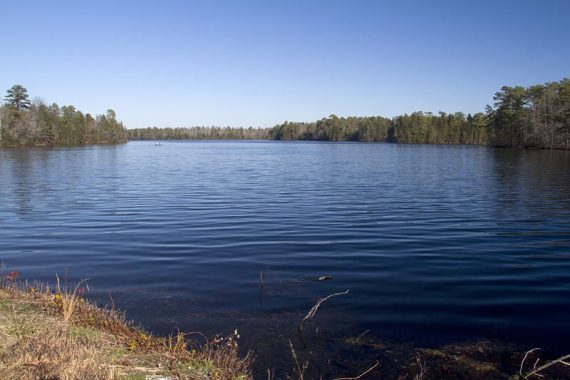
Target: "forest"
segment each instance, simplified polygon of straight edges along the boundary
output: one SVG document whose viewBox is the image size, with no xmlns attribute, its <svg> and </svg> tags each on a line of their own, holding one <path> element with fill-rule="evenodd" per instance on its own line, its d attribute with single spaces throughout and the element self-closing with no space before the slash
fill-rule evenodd
<svg viewBox="0 0 570 380">
<path fill-rule="evenodd" d="M 448 114 L 441 112 L 437 115 L 421 112 L 413 113 L 395 117 L 391 119 L 380 117 L 355 117 L 341 118 L 333 115 L 312 123 L 298 123 L 286 122 L 274 128 L 272 132 L 272 137 L 277 140 L 308 140 L 331 141 L 350 141 L 429 144 L 488 144 L 488 119 L 485 114 L 466 115 L 462 113 Z"/>
<path fill-rule="evenodd" d="M 0 147 L 27 146 L 75 146 L 93 144 L 122 143 L 127 141 L 126 129 L 121 122 L 117 121 L 115 112 L 111 109 L 107 110 L 106 114 L 93 116 L 88 113 L 84 114 L 70 105 L 60 107 L 56 104 L 47 105 L 40 101 L 31 102 L 26 89 L 20 85 L 15 85 L 7 91 L 4 104 L 0 109 Z"/>
<path fill-rule="evenodd" d="M 389 118 L 379 116 L 365 117 L 340 117 L 333 115 L 314 122 L 287 122 L 268 129 L 218 127 L 158 128 L 132 129 L 128 130 L 129 140 L 187 139 L 192 140 L 215 139 L 252 139 L 377 142 L 423 144 L 464 144 L 503 147 L 559 149 L 570 149 L 570 78 L 558 81 L 526 87 L 518 86 L 514 87 L 504 86 L 494 96 L 494 104 L 487 107 L 485 111 L 473 114 L 417 112 Z"/>
<path fill-rule="evenodd" d="M 114 111 L 109 109 L 105 115 L 92 116 L 81 112 L 70 106 L 47 105 L 40 102 L 30 102 L 25 88 L 19 85 L 12 87 L 5 98 L 5 103 L 0 109 L 0 146 L 53 145 L 79 145 L 103 143 L 118 143 L 133 140 L 294 140 L 378 142 L 422 144 L 465 144 L 504 147 L 559 149 L 570 149 L 570 79 L 566 78 L 561 81 L 523 87 L 503 86 L 494 96 L 494 104 L 482 112 L 473 114 L 417 112 L 389 118 L 379 116 L 363 117 L 340 117 L 333 115 L 314 122 L 285 122 L 272 128 L 192 127 L 188 128 L 148 128 L 126 129 L 117 119 Z"/>
<path fill-rule="evenodd" d="M 555 82 L 527 87 L 514 87 L 504 86 L 494 97 L 494 105 L 487 107 L 486 112 L 466 115 L 462 113 L 447 114 L 440 111 L 437 115 L 427 112 L 416 112 L 392 118 L 374 117 L 339 117 L 333 115 L 315 122 L 286 122 L 273 128 L 272 139 L 280 140 L 356 141 L 423 144 L 473 144 L 500 147 L 570 149 L 570 79 L 564 79 L 559 82 Z"/>
<path fill-rule="evenodd" d="M 272 138 L 271 129 L 267 128 L 250 128 L 214 127 L 203 127 L 177 128 L 136 128 L 127 130 L 129 140 L 264 140 Z"/>
</svg>

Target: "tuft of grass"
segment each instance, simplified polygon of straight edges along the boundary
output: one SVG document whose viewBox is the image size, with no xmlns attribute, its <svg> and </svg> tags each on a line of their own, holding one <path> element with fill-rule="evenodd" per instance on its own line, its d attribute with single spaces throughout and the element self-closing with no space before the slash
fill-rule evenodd
<svg viewBox="0 0 570 380">
<path fill-rule="evenodd" d="M 69 322 L 73 315 L 75 311 L 77 305 L 81 299 L 78 295 L 78 292 L 82 284 L 88 280 L 82 280 L 77 284 L 71 293 L 67 287 L 61 288 L 59 276 L 56 274 L 57 283 L 56 292 L 54 296 L 54 301 L 58 307 L 60 311 L 63 318 L 64 322 Z"/>
</svg>

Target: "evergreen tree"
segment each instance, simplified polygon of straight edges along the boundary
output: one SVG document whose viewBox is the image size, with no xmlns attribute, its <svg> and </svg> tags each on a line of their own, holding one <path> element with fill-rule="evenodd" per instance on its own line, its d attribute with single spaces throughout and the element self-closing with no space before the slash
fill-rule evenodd
<svg viewBox="0 0 570 380">
<path fill-rule="evenodd" d="M 19 84 L 14 86 L 7 90 L 7 94 L 4 99 L 10 107 L 12 107 L 18 110 L 29 109 L 31 105 L 27 91 L 28 90 Z"/>
<path fill-rule="evenodd" d="M 84 114 L 71 105 L 61 107 L 54 103 L 50 106 L 45 105 L 41 101 L 31 104 L 28 99 L 27 91 L 24 87 L 17 85 L 8 90 L 7 103 L 0 107 L 0 146 L 75 146 L 88 144 L 109 143 L 122 143 L 127 141 L 127 132 L 123 125 L 116 118 L 116 113 L 112 110 L 108 110 L 106 115 L 93 117 L 89 114 Z"/>
</svg>

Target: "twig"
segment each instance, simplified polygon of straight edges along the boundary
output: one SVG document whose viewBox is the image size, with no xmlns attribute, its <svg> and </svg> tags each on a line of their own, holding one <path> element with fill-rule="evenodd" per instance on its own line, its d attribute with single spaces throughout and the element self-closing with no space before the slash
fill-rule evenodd
<svg viewBox="0 0 570 380">
<path fill-rule="evenodd" d="M 108 295 L 111 301 L 111 305 L 112 309 L 111 309 L 114 313 L 115 309 L 115 305 L 111 292 L 109 292 Z"/>
<path fill-rule="evenodd" d="M 64 285 L 66 292 L 68 288 L 68 272 L 69 268 L 67 267 L 65 267 L 64 274 Z"/>
<path fill-rule="evenodd" d="M 568 354 L 556 359 L 551 361 L 543 365 L 524 375 L 523 376 L 524 378 L 528 378 L 534 375 L 538 376 L 543 377 L 539 372 L 540 372 L 554 365 L 559 363 L 570 367 L 570 363 L 569 363 L 564 360 L 570 359 L 570 354 Z"/>
<path fill-rule="evenodd" d="M 289 340 L 289 344 L 294 361 L 296 365 L 299 378 L 299 380 L 304 380 L 304 372 L 307 367 L 307 362 L 303 363 L 303 367 L 301 370 L 301 366 L 299 364 L 296 352 L 291 341 L 292 340 Z"/>
<path fill-rule="evenodd" d="M 260 271 L 259 278 L 259 294 L 260 306 L 263 306 L 263 292 L 264 284 L 263 275 L 263 271 Z"/>
<path fill-rule="evenodd" d="M 319 299 L 315 305 L 311 308 L 307 314 L 300 323 L 313 318 L 318 310 L 322 303 L 335 296 L 344 295 L 348 294 L 349 290 L 344 291 L 346 292 L 341 292 L 332 294 L 326 297 Z"/>
<path fill-rule="evenodd" d="M 533 352 L 542 349 L 537 347 L 538 348 L 534 348 L 526 352 L 521 362 L 519 371 L 519 375 L 522 376 L 523 376 L 523 370 L 524 364 L 529 354 Z"/>
<path fill-rule="evenodd" d="M 367 370 L 356 377 L 344 378 L 336 378 L 333 380 L 358 380 L 360 379 L 373 370 L 380 364 L 378 360 L 377 360 L 375 364 Z"/>
<path fill-rule="evenodd" d="M 361 338 L 369 332 L 371 331 L 368 329 L 366 330 L 361 334 L 357 337 L 356 342 L 359 342 Z"/>
<path fill-rule="evenodd" d="M 5 282 L 4 275 L 4 271 L 6 267 L 5 262 L 4 264 L 4 259 L 1 259 L 0 262 L 0 288 L 4 288 Z"/>
<path fill-rule="evenodd" d="M 420 353 L 418 352 L 416 352 L 416 361 L 419 367 L 420 371 L 414 378 L 414 380 L 422 380 L 426 374 L 427 372 L 426 365 L 426 361 L 422 362 Z"/>
<path fill-rule="evenodd" d="M 304 348 L 306 348 L 307 347 L 305 342 L 303 338 L 303 322 L 307 320 L 312 319 L 323 302 L 335 296 L 344 295 L 349 293 L 349 290 L 344 291 L 346 292 L 335 293 L 323 298 L 319 299 L 315 305 L 311 308 L 307 314 L 300 322 L 298 326 L 298 330 L 301 342 L 302 343 Z"/>
</svg>

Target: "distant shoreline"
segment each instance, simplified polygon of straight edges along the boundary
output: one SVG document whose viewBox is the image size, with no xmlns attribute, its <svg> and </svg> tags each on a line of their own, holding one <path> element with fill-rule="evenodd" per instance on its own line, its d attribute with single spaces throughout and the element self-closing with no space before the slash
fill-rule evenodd
<svg viewBox="0 0 570 380">
<path fill-rule="evenodd" d="M 477 114 L 416 112 L 389 118 L 379 116 L 361 117 L 339 117 L 334 114 L 315 122 L 285 122 L 270 128 L 193 127 L 183 128 L 140 128 L 128 129 L 117 120 L 115 112 L 110 109 L 106 114 L 94 117 L 83 113 L 70 106 L 20 104 L 8 104 L 0 107 L 0 146 L 81 146 L 102 143 L 117 143 L 136 140 L 260 140 L 377 142 L 419 144 L 479 145 L 497 147 L 530 148 L 565 150 L 570 149 L 570 79 L 526 87 L 503 86 L 494 96 L 494 105 Z"/>
<path fill-rule="evenodd" d="M 17 149 L 40 148 L 50 149 L 51 148 L 81 148 L 101 146 L 104 147 L 110 147 L 136 141 L 150 141 L 173 142 L 195 142 L 199 141 L 206 142 L 288 142 L 339 143 L 356 143 L 379 144 L 402 145 L 413 145 L 418 146 L 422 145 L 441 146 L 477 146 L 498 149 L 531 150 L 542 150 L 565 151 L 570 151 L 570 146 L 554 147 L 550 148 L 533 146 L 506 146 L 498 145 L 476 144 L 454 143 L 437 143 L 429 142 L 425 143 L 403 142 L 375 141 L 355 141 L 345 140 L 341 141 L 325 140 L 301 140 L 303 139 L 291 140 L 259 139 L 234 139 L 222 138 L 218 139 L 210 138 L 206 139 L 190 138 L 186 139 L 176 138 L 165 138 L 163 139 L 130 139 L 120 142 L 98 143 L 75 145 L 22 145 L 0 146 L 0 150 L 5 149 Z"/>
<path fill-rule="evenodd" d="M 514 87 L 504 86 L 493 96 L 494 106 L 488 106 L 484 113 L 466 114 L 459 112 L 451 114 L 440 112 L 436 114 L 421 111 L 389 118 L 380 116 L 358 117 L 339 117 L 334 114 L 315 122 L 285 122 L 272 128 L 191 127 L 187 128 L 143 128 L 127 129 L 128 140 L 167 140 L 171 139 L 192 140 L 225 139 L 233 140 L 256 139 L 299 141 L 338 141 L 431 144 L 479 145 L 501 147 L 553 149 L 570 149 L 570 78 L 561 81 L 530 86 L 526 88 L 519 86 Z"/>
<path fill-rule="evenodd" d="M 565 151 L 570 150 L 570 147 L 559 147 L 549 148 L 530 146 L 525 146 L 519 147 L 495 145 L 479 144 L 451 143 L 434 143 L 430 142 L 426 143 L 400 142 L 378 141 L 356 141 L 344 140 L 340 141 L 326 140 L 304 140 L 300 139 L 294 140 L 257 139 L 204 139 L 190 138 L 186 139 L 176 138 L 166 138 L 162 139 L 130 139 L 125 143 L 137 141 L 183 142 L 195 142 L 199 141 L 204 142 L 292 142 L 333 143 L 355 143 L 378 144 L 403 145 L 413 145 L 418 146 L 422 145 L 443 146 L 476 146 L 500 149 L 529 150 L 550 150 Z M 118 145 L 116 144 L 96 144 L 99 145 Z"/>
</svg>

